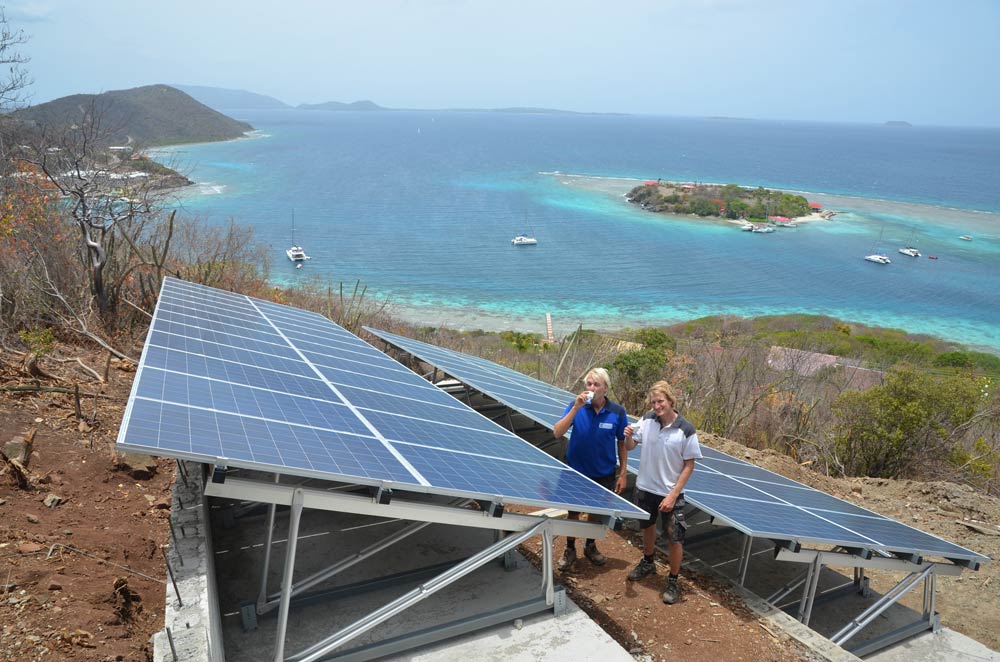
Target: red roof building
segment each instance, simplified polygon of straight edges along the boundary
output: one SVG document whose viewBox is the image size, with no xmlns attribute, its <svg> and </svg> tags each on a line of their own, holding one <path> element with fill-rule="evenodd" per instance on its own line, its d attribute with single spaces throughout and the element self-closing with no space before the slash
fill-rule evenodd
<svg viewBox="0 0 1000 662">
<path fill-rule="evenodd" d="M 822 209 L 822 204 L 817 202 L 809 202 L 809 207 L 814 210 L 818 210 Z"/>
</svg>

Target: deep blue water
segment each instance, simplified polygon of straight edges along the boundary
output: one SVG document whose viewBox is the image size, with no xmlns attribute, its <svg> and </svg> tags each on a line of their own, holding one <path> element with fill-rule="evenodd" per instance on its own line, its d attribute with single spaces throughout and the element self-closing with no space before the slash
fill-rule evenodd
<svg viewBox="0 0 1000 662">
<path fill-rule="evenodd" d="M 380 296 L 388 297 L 399 314 L 428 324 L 544 331 L 544 312 L 552 312 L 558 336 L 583 325 L 608 328 L 666 323 L 711 314 L 816 313 L 936 335 L 979 346 L 1000 349 L 1000 130 L 618 116 L 433 112 L 345 113 L 284 110 L 228 113 L 258 127 L 260 138 L 171 149 L 172 164 L 187 168 L 198 185 L 184 195 L 183 210 L 219 223 L 231 218 L 257 227 L 258 237 L 274 246 L 274 278 L 286 282 L 312 274 L 351 284 L 358 278 Z M 806 196 L 842 212 L 834 221 L 753 236 L 724 223 L 655 216 L 626 204 L 620 195 L 629 183 L 545 174 L 554 172 L 593 176 L 737 183 L 811 192 Z M 296 240 L 314 259 L 295 271 L 284 257 L 294 209 Z M 530 226 L 540 245 L 515 249 L 509 239 Z M 880 267 L 861 258 L 878 246 L 890 254 L 894 264 Z M 912 241 L 925 253 L 922 259 L 898 255 L 895 249 Z"/>
</svg>

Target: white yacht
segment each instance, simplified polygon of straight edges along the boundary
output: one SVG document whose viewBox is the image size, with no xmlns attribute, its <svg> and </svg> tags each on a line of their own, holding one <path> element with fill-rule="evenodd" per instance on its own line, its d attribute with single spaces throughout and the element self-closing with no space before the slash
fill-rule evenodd
<svg viewBox="0 0 1000 662">
<path fill-rule="evenodd" d="M 516 246 L 536 245 L 538 243 L 537 239 L 531 236 L 521 234 L 514 237 L 512 244 Z"/>
<path fill-rule="evenodd" d="M 898 249 L 898 253 L 913 257 L 920 257 L 921 253 L 914 247 L 909 246 Z"/>
<path fill-rule="evenodd" d="M 771 233 L 775 232 L 774 227 L 768 225 L 756 224 L 750 232 L 757 233 Z"/>
<path fill-rule="evenodd" d="M 300 246 L 294 245 L 286 250 L 286 254 L 291 262 L 301 262 L 312 258 L 305 254 L 304 249 Z"/>
<path fill-rule="evenodd" d="M 293 210 L 291 224 L 292 246 L 285 250 L 288 259 L 294 263 L 298 263 L 296 267 L 301 267 L 301 263 L 312 258 L 305 253 L 303 248 L 295 243 L 294 211 Z"/>
<path fill-rule="evenodd" d="M 884 227 L 880 229 L 879 239 L 874 243 L 871 254 L 865 256 L 864 259 L 874 263 L 886 265 L 891 264 L 891 261 L 888 256 L 883 253 L 880 248 Z"/>
</svg>

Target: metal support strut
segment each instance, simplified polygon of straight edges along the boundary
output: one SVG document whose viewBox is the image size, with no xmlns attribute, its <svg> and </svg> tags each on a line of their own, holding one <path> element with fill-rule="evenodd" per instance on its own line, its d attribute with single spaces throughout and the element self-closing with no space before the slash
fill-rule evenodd
<svg viewBox="0 0 1000 662">
<path fill-rule="evenodd" d="M 293 662 L 317 662 L 339 647 L 465 576 L 536 535 L 549 531 L 552 522 L 543 521 L 528 529 L 510 535 L 432 579 L 327 638 L 290 657 Z M 275 662 L 279 662 L 279 658 L 275 657 Z"/>
<path fill-rule="evenodd" d="M 293 492 L 289 525 L 288 540 L 282 583 L 282 593 L 280 603 L 278 619 L 278 627 L 275 646 L 274 662 L 284 662 L 284 648 L 292 589 L 294 565 L 297 547 L 298 531 L 303 507 L 304 493 L 302 489 L 297 489 Z"/>
</svg>

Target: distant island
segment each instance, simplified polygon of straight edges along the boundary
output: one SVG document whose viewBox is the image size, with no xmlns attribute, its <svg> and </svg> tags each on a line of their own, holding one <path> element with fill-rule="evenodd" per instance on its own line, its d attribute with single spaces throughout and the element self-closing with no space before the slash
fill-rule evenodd
<svg viewBox="0 0 1000 662">
<path fill-rule="evenodd" d="M 652 212 L 715 218 L 739 221 L 786 224 L 796 220 L 814 220 L 829 219 L 837 212 L 823 211 L 818 203 L 811 203 L 803 196 L 786 192 L 769 190 L 762 187 L 753 188 L 732 184 L 725 185 L 670 182 L 662 180 L 650 180 L 632 189 L 625 197 L 628 201 Z"/>
<path fill-rule="evenodd" d="M 196 85 L 171 85 L 176 89 L 180 90 L 199 102 L 213 109 L 259 110 L 291 108 L 291 106 L 273 97 L 249 91 Z"/>
<path fill-rule="evenodd" d="M 356 102 L 346 103 L 332 101 L 314 104 L 300 104 L 297 108 L 305 110 L 349 111 L 385 111 L 392 110 L 380 106 L 369 100 L 354 101 Z"/>
<path fill-rule="evenodd" d="M 600 115 L 625 115 L 625 113 L 610 113 L 584 112 L 536 107 L 466 108 L 425 109 L 384 107 L 370 100 L 361 100 L 350 102 L 330 101 L 315 103 L 302 103 L 296 106 L 285 103 L 273 97 L 248 91 L 193 85 L 174 85 L 179 89 L 203 104 L 217 110 L 239 110 L 294 109 L 314 111 L 393 112 L 404 111 L 533 114 Z"/>
<path fill-rule="evenodd" d="M 884 123 L 885 126 L 898 127 L 912 127 L 912 124 L 906 121 L 900 120 L 891 120 Z"/>
</svg>

